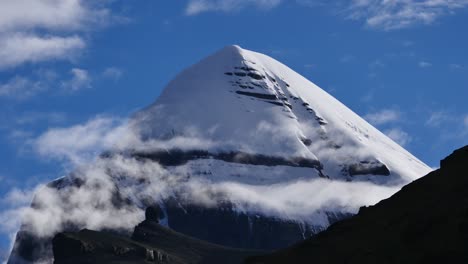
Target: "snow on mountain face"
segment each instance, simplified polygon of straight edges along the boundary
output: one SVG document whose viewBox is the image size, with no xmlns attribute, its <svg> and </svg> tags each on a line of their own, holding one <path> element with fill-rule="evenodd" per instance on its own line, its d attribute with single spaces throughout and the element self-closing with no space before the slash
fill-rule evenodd
<svg viewBox="0 0 468 264">
<path fill-rule="evenodd" d="M 124 130 L 130 133 L 119 133 L 119 147 L 98 157 L 94 163 L 78 168 L 68 176 L 55 181 L 37 192 L 31 208 L 26 209 L 9 263 L 21 263 L 17 259 L 33 262 L 51 256 L 50 245 L 54 234 L 70 227 L 97 229 L 130 229 L 143 220 L 144 210 L 148 205 L 160 204 L 165 214 L 163 222 L 177 231 L 220 244 L 236 247 L 272 249 L 287 246 L 324 229 L 333 222 L 356 212 L 360 206 L 372 204 L 395 193 L 402 185 L 429 172 L 428 167 L 320 88 L 284 65 L 267 56 L 230 45 L 183 72 L 169 84 L 154 104 L 136 114 Z"/>
<path fill-rule="evenodd" d="M 228 179 L 248 183 L 274 183 L 297 179 L 308 179 L 316 177 L 324 177 L 340 180 L 367 180 L 377 183 L 401 184 L 409 182 L 428 172 L 431 169 L 323 90 L 286 66 L 268 56 L 234 46 L 228 46 L 185 71 L 172 81 L 154 104 L 136 115 L 135 123 L 144 138 L 164 140 L 175 138 L 210 139 L 209 143 L 202 140 L 182 141 L 166 148 L 176 148 L 185 151 L 202 150 L 206 152 L 188 154 L 185 162 L 177 165 L 174 170 L 201 172 L 213 180 Z M 253 175 L 252 170 L 263 166 L 248 166 L 244 171 L 234 168 L 236 163 L 270 166 L 271 162 L 258 162 L 267 157 L 283 161 L 279 170 L 263 168 Z"/>
</svg>

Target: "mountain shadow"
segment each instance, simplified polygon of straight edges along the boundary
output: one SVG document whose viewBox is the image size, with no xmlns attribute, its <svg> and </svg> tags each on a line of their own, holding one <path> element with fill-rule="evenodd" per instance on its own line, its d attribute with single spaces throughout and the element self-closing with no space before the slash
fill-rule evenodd
<svg viewBox="0 0 468 264">
<path fill-rule="evenodd" d="M 343 263 L 351 264 L 378 263 L 468 263 L 468 146 L 455 151 L 441 162 L 441 168 L 409 184 L 393 196 L 370 207 L 362 207 L 356 216 L 336 223 L 331 226 L 325 231 L 293 246 L 264 256 L 251 257 L 244 263 L 251 264 L 302 263 L 326 264 Z"/>
</svg>

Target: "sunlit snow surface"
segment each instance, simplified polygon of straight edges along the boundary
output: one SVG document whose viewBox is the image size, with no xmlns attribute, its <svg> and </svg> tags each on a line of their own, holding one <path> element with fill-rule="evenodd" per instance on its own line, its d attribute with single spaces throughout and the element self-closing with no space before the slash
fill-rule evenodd
<svg viewBox="0 0 468 264">
<path fill-rule="evenodd" d="M 209 139 L 209 143 L 201 143 L 195 147 L 216 152 L 234 151 L 288 157 L 299 157 L 318 160 L 323 166 L 323 175 L 336 180 L 359 181 L 363 180 L 394 185 L 407 183 L 429 172 L 431 169 L 323 90 L 286 66 L 266 55 L 242 49 L 237 46 L 229 46 L 183 72 L 172 81 L 153 105 L 136 115 L 136 126 L 144 137 L 150 139 L 167 139 L 175 137 L 189 137 L 201 139 Z M 317 171 L 312 168 L 260 168 L 241 166 L 214 161 L 196 160 L 184 166 L 189 171 L 203 170 L 212 174 L 202 176 L 215 180 L 223 179 L 254 184 L 267 184 L 318 177 Z M 362 167 L 385 166 L 389 171 L 389 175 L 375 175 L 357 170 L 350 174 L 350 168 Z M 187 142 L 186 146 L 179 144 L 176 148 L 194 149 L 193 142 Z"/>
<path fill-rule="evenodd" d="M 50 237 L 72 224 L 79 228 L 132 228 L 144 219 L 144 208 L 150 204 L 159 203 L 164 208 L 165 201 L 175 196 L 182 203 L 186 202 L 209 207 L 230 203 L 233 210 L 255 217 L 261 215 L 281 221 L 289 220 L 321 230 L 330 224 L 330 216 L 356 212 L 360 206 L 373 204 L 397 192 L 403 185 L 428 173 L 430 168 L 320 88 L 284 65 L 270 57 L 235 46 L 229 46 L 181 73 L 169 84 L 154 104 L 134 115 L 127 126 L 118 127 L 115 148 L 97 158 L 95 162 L 81 166 L 68 176 L 36 189 L 33 206 L 5 212 L 2 219 L 22 219 L 22 230 L 39 237 Z M 162 224 L 171 226 L 171 217 L 165 217 Z M 50 258 L 51 251 L 43 255 Z"/>
</svg>

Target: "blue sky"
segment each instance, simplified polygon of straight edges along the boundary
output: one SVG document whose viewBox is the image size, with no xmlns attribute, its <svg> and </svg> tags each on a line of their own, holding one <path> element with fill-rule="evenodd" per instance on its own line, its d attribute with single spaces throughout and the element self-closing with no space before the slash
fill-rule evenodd
<svg viewBox="0 0 468 264">
<path fill-rule="evenodd" d="M 281 61 L 320 86 L 402 145 L 430 166 L 437 167 L 439 160 L 455 149 L 468 143 L 468 54 L 468 36 L 465 32 L 468 21 L 468 0 L 400 0 L 386 1 L 364 0 L 317 1 L 311 0 L 184 0 L 174 1 L 152 0 L 131 1 L 125 0 L 86 1 L 82 0 L 4 0 L 0 5 L 0 210 L 5 211 L 27 200 L 34 186 L 65 174 L 85 155 L 91 156 L 106 146 L 98 140 L 107 137 L 107 131 L 137 110 L 153 102 L 167 83 L 181 70 L 227 45 L 234 44 L 269 55 Z M 0 256 L 8 247 L 8 237 L 14 224 L 0 226 Z M 3 213 L 0 220 L 6 221 Z"/>
</svg>

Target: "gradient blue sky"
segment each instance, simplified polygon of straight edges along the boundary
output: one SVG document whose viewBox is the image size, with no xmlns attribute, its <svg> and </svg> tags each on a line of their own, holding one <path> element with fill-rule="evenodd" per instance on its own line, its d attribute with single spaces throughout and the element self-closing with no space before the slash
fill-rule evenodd
<svg viewBox="0 0 468 264">
<path fill-rule="evenodd" d="M 127 0 L 86 1 L 82 0 L 2 0 L 0 5 L 0 209 L 5 212 L 29 200 L 32 187 L 60 176 L 74 167 L 73 155 L 92 155 L 100 148 L 99 138 L 107 136 L 105 132 L 130 114 L 154 101 L 168 82 L 181 70 L 227 45 L 234 44 L 269 55 L 281 61 L 323 88 L 398 142 L 430 166 L 436 167 L 440 158 L 468 143 L 468 33 L 468 0 L 395 0 L 391 1 L 357 0 L 322 1 L 306 0 L 184 0 L 174 1 L 152 0 L 131 1 Z M 9 245 L 7 237 L 17 222 L 9 221 L 13 214 L 0 213 L 0 222 L 9 222 L 0 226 L 0 260 Z M 66 132 L 55 138 L 48 136 L 59 128 Z M 86 145 L 80 135 L 86 135 L 90 143 Z"/>
</svg>

